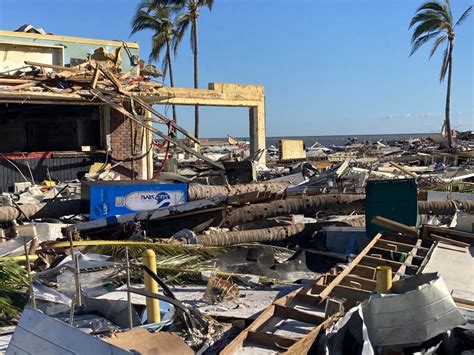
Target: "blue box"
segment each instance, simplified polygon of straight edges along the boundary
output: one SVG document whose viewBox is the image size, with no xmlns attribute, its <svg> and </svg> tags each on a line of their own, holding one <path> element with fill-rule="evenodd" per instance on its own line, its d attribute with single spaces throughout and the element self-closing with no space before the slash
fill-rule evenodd
<svg viewBox="0 0 474 355">
<path fill-rule="evenodd" d="M 100 219 L 111 216 L 120 215 L 142 211 L 147 211 L 186 203 L 188 199 L 187 188 L 187 184 L 182 183 L 170 184 L 160 184 L 155 181 L 139 180 L 131 181 L 91 181 L 83 182 L 81 188 L 81 194 L 83 207 L 90 215 L 90 220 Z"/>
</svg>

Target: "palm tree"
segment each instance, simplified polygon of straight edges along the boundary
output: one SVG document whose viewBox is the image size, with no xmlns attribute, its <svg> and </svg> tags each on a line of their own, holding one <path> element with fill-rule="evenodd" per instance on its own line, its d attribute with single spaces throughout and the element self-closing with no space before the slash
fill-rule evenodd
<svg viewBox="0 0 474 355">
<path fill-rule="evenodd" d="M 421 46 L 430 40 L 436 38 L 430 53 L 430 59 L 440 45 L 446 42 L 440 74 L 440 83 L 445 79 L 446 74 L 448 74 L 446 99 L 445 110 L 445 119 L 444 126 L 448 134 L 448 146 L 452 148 L 452 140 L 450 120 L 450 99 L 451 89 L 453 50 L 455 35 L 454 31 L 456 27 L 464 22 L 469 16 L 472 9 L 472 5 L 467 8 L 458 20 L 454 23 L 449 0 L 445 0 L 444 3 L 434 1 L 424 3 L 417 9 L 416 14 L 411 20 L 409 29 L 416 25 L 411 39 L 412 47 L 410 56 L 414 54 Z"/>
<path fill-rule="evenodd" d="M 177 9 L 178 15 L 176 19 L 177 33 L 175 38 L 180 41 L 189 27 L 191 25 L 191 48 L 193 52 L 194 62 L 194 88 L 198 89 L 198 27 L 199 9 L 202 7 L 206 7 L 211 11 L 214 1 L 215 0 L 154 0 L 155 3 L 167 6 L 172 6 Z M 199 139 L 199 107 L 195 105 L 195 137 Z"/>
<path fill-rule="evenodd" d="M 171 47 L 173 46 L 176 54 L 181 38 L 176 37 L 177 33 L 177 29 L 171 18 L 171 14 L 176 10 L 171 7 L 165 5 L 161 5 L 151 0 L 143 0 L 138 6 L 137 11 L 132 20 L 132 30 L 131 35 L 142 30 L 150 30 L 154 31 L 152 38 L 152 48 L 149 59 L 155 61 L 159 60 L 161 52 L 165 49 L 165 54 L 162 61 L 162 69 L 165 76 L 168 69 L 169 75 L 170 86 L 174 87 L 173 67 L 171 57 Z M 172 104 L 173 116 L 173 120 L 177 121 L 176 107 Z"/>
</svg>

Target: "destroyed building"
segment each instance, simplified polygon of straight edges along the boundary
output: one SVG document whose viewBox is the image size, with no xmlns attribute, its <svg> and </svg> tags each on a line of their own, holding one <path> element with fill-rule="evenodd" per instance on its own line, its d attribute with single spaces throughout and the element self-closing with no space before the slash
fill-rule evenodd
<svg viewBox="0 0 474 355">
<path fill-rule="evenodd" d="M 253 85 L 210 83 L 207 89 L 167 88 L 155 78 L 161 73 L 140 61 L 137 43 L 58 36 L 24 25 L 20 31 L 0 31 L 0 128 L 6 135 L 0 142 L 2 204 L 0 208 L 0 315 L 0 348 L 10 354 L 63 354 L 65 348 L 75 353 L 152 354 L 160 353 L 239 354 L 330 354 L 391 352 L 415 354 L 433 349 L 453 353 L 474 348 L 472 335 L 473 285 L 474 144 L 469 133 L 451 151 L 431 137 L 395 142 L 358 142 L 354 139 L 344 145 L 324 146 L 317 142 L 307 148 L 301 139 L 281 139 L 277 147 L 266 147 L 264 87 Z M 158 111 L 155 105 L 248 107 L 249 143 L 231 137 L 225 142 L 205 142 Z"/>
<path fill-rule="evenodd" d="M 0 72 L 14 74 L 15 71 L 26 72 L 26 68 L 35 68 L 42 74 L 41 85 L 36 86 L 34 78 L 28 80 L 28 75 L 20 79 L 0 79 L 0 100 L 2 115 L 0 124 L 4 137 L 0 144 L 2 156 L 0 177 L 2 190 L 7 191 L 13 187 L 13 183 L 23 180 L 21 174 L 31 174 L 35 181 L 42 181 L 49 178 L 68 180 L 83 176 L 94 162 L 103 163 L 112 158 L 111 151 L 115 159 L 131 159 L 116 168 L 118 173 L 128 178 L 148 178 L 150 160 L 148 155 L 138 158 L 132 158 L 143 154 L 146 144 L 151 139 L 144 130 L 139 130 L 117 112 L 98 102 L 86 99 L 74 94 L 80 88 L 81 74 L 69 69 L 78 66 L 90 60 L 105 61 L 112 59 L 121 72 L 139 74 L 139 49 L 137 43 L 131 43 L 11 31 L 0 31 Z M 64 73 L 68 80 L 63 83 L 52 78 L 48 81 L 48 74 L 53 70 Z"/>
</svg>

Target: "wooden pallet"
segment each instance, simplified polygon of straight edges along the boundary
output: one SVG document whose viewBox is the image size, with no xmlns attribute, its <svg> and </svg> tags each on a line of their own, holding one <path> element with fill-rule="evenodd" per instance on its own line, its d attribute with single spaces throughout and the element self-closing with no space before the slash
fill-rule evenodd
<svg viewBox="0 0 474 355">
<path fill-rule="evenodd" d="M 303 287 L 277 300 L 269 307 L 248 327 L 221 351 L 221 355 L 263 353 L 307 354 L 321 331 L 333 323 L 338 317 L 337 311 L 329 311 L 335 304 L 339 304 L 348 310 L 367 298 L 376 288 L 375 274 L 377 266 L 391 266 L 393 279 L 397 281 L 401 276 L 416 274 L 429 253 L 429 248 L 421 246 L 423 240 L 403 235 L 385 234 L 378 234 L 371 241 L 345 269 L 338 274 L 327 274 L 322 276 L 313 286 Z"/>
</svg>

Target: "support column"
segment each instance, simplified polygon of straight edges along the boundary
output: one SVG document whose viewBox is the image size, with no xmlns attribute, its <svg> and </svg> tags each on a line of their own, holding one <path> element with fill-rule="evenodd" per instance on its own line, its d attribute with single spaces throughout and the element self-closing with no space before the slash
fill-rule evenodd
<svg viewBox="0 0 474 355">
<path fill-rule="evenodd" d="M 265 115 L 265 106 L 263 101 L 258 106 L 250 107 L 249 112 L 249 125 L 250 147 L 250 154 L 252 155 L 260 149 L 265 149 L 266 147 Z M 266 153 L 264 152 L 258 161 L 265 164 L 266 160 Z"/>
</svg>

